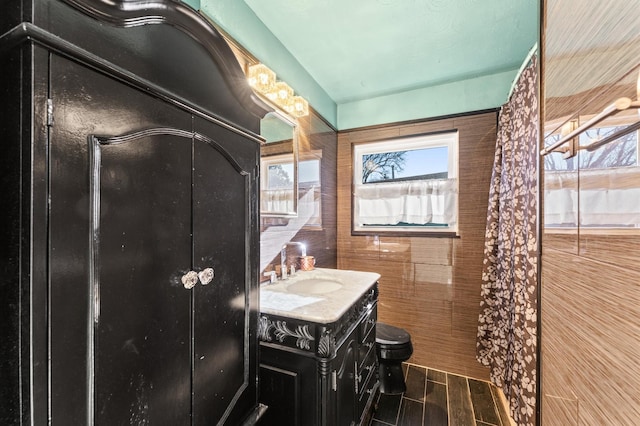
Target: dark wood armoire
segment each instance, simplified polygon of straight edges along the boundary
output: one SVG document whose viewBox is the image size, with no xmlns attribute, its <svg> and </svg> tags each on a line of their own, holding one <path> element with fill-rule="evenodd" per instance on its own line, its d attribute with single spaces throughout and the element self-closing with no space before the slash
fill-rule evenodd
<svg viewBox="0 0 640 426">
<path fill-rule="evenodd" d="M 0 300 L 0 424 L 63 425 L 235 425 L 255 422 L 263 408 L 258 403 L 257 315 L 258 303 L 258 220 L 259 120 L 268 109 L 254 96 L 231 50 L 215 29 L 189 6 L 169 0 L 6 0 L 0 15 L 0 141 L 1 147 Z"/>
</svg>

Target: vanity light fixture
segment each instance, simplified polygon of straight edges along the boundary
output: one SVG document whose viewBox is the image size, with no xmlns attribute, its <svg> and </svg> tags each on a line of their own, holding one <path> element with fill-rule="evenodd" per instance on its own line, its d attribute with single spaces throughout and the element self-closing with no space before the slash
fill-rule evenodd
<svg viewBox="0 0 640 426">
<path fill-rule="evenodd" d="M 309 111 L 308 102 L 300 96 L 294 96 L 294 91 L 288 84 L 282 81 L 276 81 L 276 74 L 265 65 L 260 63 L 248 67 L 247 76 L 249 84 L 253 89 L 289 114 L 295 117 L 300 117 L 308 115 Z"/>
<path fill-rule="evenodd" d="M 247 77 L 250 86 L 259 92 L 264 93 L 268 92 L 272 90 L 276 82 L 276 74 L 271 70 L 263 64 L 259 63 L 251 66 L 248 69 L 248 73 Z"/>
<path fill-rule="evenodd" d="M 300 96 L 294 96 L 292 99 L 292 106 L 290 106 L 291 111 L 287 111 L 293 115 L 298 117 L 305 116 L 309 114 L 309 107 L 308 103 L 305 99 Z"/>
<path fill-rule="evenodd" d="M 269 100 L 284 108 L 286 107 L 293 97 L 293 89 L 289 85 L 282 81 L 278 81 L 271 90 L 266 92 L 265 94 Z"/>
</svg>

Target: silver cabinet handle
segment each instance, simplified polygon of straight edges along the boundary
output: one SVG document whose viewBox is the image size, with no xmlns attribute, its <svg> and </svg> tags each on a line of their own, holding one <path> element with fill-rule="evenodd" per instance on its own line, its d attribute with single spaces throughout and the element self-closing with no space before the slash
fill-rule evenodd
<svg viewBox="0 0 640 426">
<path fill-rule="evenodd" d="M 181 277 L 181 281 L 183 285 L 186 289 L 191 289 L 197 284 L 198 280 L 198 275 L 199 274 L 194 271 L 189 271 Z"/>
<path fill-rule="evenodd" d="M 198 273 L 198 277 L 202 285 L 206 285 L 210 283 L 213 279 L 215 274 L 214 273 L 214 269 L 212 268 L 205 268 L 205 269 Z"/>
</svg>

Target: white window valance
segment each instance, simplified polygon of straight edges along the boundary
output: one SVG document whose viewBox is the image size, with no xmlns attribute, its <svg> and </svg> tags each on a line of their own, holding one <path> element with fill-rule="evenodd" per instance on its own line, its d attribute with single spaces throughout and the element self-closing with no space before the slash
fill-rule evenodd
<svg viewBox="0 0 640 426">
<path fill-rule="evenodd" d="M 260 193 L 261 198 L 260 203 L 262 212 L 276 212 L 285 213 L 294 211 L 294 193 L 293 189 L 278 189 L 276 190 L 261 190 Z"/>
<path fill-rule="evenodd" d="M 587 226 L 632 226 L 640 224 L 640 188 L 597 190 L 583 190 L 578 193 L 577 189 L 564 188 L 545 191 L 545 221 L 546 225 L 563 224 L 578 224 L 578 199 L 580 200 L 579 205 L 580 225 Z"/>
<path fill-rule="evenodd" d="M 545 172 L 544 213 L 546 226 L 606 226 L 616 226 L 627 227 L 640 225 L 640 169 L 635 167 L 590 170 L 581 170 L 579 176 L 577 172 Z"/>
<path fill-rule="evenodd" d="M 366 225 L 395 225 L 402 223 L 421 225 L 434 224 L 446 224 L 451 228 L 455 227 L 457 220 L 457 179 L 432 179 L 428 180 L 417 180 L 394 182 L 372 183 L 355 185 L 354 192 L 355 222 L 361 226 Z"/>
</svg>

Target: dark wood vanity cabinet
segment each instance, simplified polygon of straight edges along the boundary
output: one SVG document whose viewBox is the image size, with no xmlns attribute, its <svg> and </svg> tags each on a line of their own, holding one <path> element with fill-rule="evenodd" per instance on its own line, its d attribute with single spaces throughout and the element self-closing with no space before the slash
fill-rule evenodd
<svg viewBox="0 0 640 426">
<path fill-rule="evenodd" d="M 11 1 L 0 23 L 1 86 L 3 98 L 0 126 L 2 137 L 2 198 L 5 217 L 0 226 L 2 246 L 0 293 L 0 424 L 107 425 L 199 425 L 255 423 L 262 409 L 258 402 L 258 270 L 258 225 L 257 178 L 259 159 L 259 118 L 268 111 L 253 96 L 232 53 L 214 29 L 187 6 L 172 2 L 127 2 L 42 0 L 30 2 Z"/>
<path fill-rule="evenodd" d="M 317 323 L 298 319 L 261 314 L 259 331 L 261 342 L 261 359 L 260 363 L 261 377 L 260 387 L 261 401 L 270 407 L 262 421 L 262 425 L 329 426 L 344 426 L 367 424 L 368 416 L 378 384 L 375 344 L 375 327 L 377 316 L 377 285 L 373 285 L 339 320 L 328 323 Z"/>
</svg>

